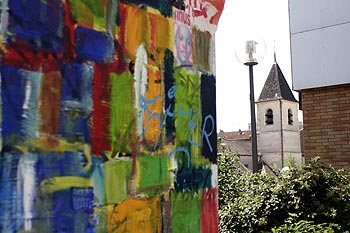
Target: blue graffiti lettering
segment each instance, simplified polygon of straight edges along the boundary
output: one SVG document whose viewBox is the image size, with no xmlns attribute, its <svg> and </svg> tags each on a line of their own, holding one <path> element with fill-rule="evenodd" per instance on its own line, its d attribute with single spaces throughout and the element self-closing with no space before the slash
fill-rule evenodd
<svg viewBox="0 0 350 233">
<path fill-rule="evenodd" d="M 175 85 L 173 85 L 169 90 L 167 94 L 167 95 L 169 99 L 173 99 L 175 97 L 176 89 L 177 91 L 177 86 Z"/>
<path fill-rule="evenodd" d="M 201 145 L 201 143 L 199 142 L 193 142 L 191 138 L 191 135 L 196 132 L 195 131 L 198 125 L 194 120 L 195 119 L 200 116 L 200 113 L 198 112 L 193 115 L 193 109 L 191 108 L 189 112 L 190 117 L 189 117 L 187 130 L 188 138 L 189 138 L 188 142 L 192 145 L 200 147 Z"/>
<path fill-rule="evenodd" d="M 212 115 L 207 115 L 205 118 L 202 130 L 202 137 L 204 137 L 207 143 L 211 153 L 212 151 L 213 153 L 213 148 L 210 142 L 209 137 L 213 134 L 215 126 L 215 124 L 214 126 L 215 122 L 214 119 Z M 211 130 L 209 131 L 210 132 L 206 131 L 207 122 L 208 120 L 211 124 Z"/>
<path fill-rule="evenodd" d="M 142 135 L 143 137 L 148 129 L 148 126 L 151 120 L 154 118 L 158 119 L 159 127 L 160 129 L 161 127 L 161 117 L 159 113 L 152 113 L 151 108 L 153 108 L 153 107 L 156 102 L 160 97 L 159 95 L 154 98 L 150 100 L 148 100 L 143 96 L 141 96 L 141 108 L 145 110 L 148 115 L 148 119 L 146 127 L 143 130 Z M 149 109 L 149 104 L 150 106 L 151 107 Z"/>
<path fill-rule="evenodd" d="M 166 119 L 177 117 L 177 128 L 183 127 L 183 120 L 186 119 L 187 121 L 186 130 L 186 134 L 188 137 L 188 143 L 194 146 L 200 147 L 202 144 L 201 142 L 197 142 L 193 140 L 192 135 L 194 135 L 198 129 L 198 122 L 197 120 L 200 116 L 200 112 L 193 113 L 193 107 L 185 111 L 186 105 L 182 104 L 178 106 L 177 111 L 171 111 L 174 105 L 170 104 L 166 107 L 165 112 L 162 120 L 162 115 L 156 112 L 152 112 L 152 109 L 156 102 L 160 98 L 160 94 L 154 98 L 149 100 L 142 96 L 141 97 L 141 106 L 145 111 L 148 116 L 148 120 L 143 130 L 143 137 L 149 128 L 150 121 L 156 118 L 158 122 L 159 132 L 155 142 L 152 149 L 156 150 L 158 146 L 161 136 L 161 132 L 164 128 L 166 124 Z M 210 151 L 213 152 L 213 147 L 210 141 L 210 138 L 213 133 L 215 129 L 215 121 L 212 115 L 205 116 L 201 136 L 208 146 Z M 190 156 L 190 152 L 185 148 L 181 147 L 176 149 L 168 154 L 168 159 L 174 154 L 178 152 L 184 152 L 188 158 Z M 168 90 L 167 95 L 169 99 L 174 99 L 177 88 L 175 84 Z"/>
</svg>

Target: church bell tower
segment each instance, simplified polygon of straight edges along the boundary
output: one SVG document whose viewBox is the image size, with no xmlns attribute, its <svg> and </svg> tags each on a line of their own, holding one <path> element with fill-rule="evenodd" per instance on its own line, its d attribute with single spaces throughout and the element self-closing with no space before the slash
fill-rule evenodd
<svg viewBox="0 0 350 233">
<path fill-rule="evenodd" d="M 279 169 L 291 163 L 301 164 L 303 162 L 300 143 L 300 136 L 298 116 L 298 102 L 295 98 L 280 68 L 275 59 L 259 98 L 256 103 L 257 105 L 257 128 L 258 150 L 261 160 L 267 163 L 274 169 Z"/>
</svg>

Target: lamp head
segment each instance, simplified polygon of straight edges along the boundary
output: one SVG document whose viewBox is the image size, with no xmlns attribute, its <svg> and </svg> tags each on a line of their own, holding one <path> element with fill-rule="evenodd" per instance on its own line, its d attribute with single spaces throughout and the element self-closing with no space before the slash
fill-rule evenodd
<svg viewBox="0 0 350 233">
<path fill-rule="evenodd" d="M 266 51 L 266 46 L 265 41 L 261 38 L 256 38 L 252 39 L 252 37 L 248 37 L 248 39 L 244 38 L 237 41 L 235 52 L 236 57 L 239 61 L 245 65 L 249 66 L 256 65 L 264 58 Z"/>
<path fill-rule="evenodd" d="M 255 56 L 256 52 L 256 45 L 259 43 L 254 40 L 248 40 L 244 43 L 246 43 L 246 47 L 245 45 L 246 51 L 246 60 L 244 64 L 247 65 L 254 65 L 258 64 L 257 60 Z"/>
</svg>

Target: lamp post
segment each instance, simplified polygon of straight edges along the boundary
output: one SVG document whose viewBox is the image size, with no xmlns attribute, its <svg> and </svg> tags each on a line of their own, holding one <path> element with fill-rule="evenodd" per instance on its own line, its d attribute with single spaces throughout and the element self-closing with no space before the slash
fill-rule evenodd
<svg viewBox="0 0 350 233">
<path fill-rule="evenodd" d="M 263 40 L 258 42 L 255 40 L 249 39 L 251 40 L 245 40 L 245 47 L 244 54 L 238 49 L 243 49 L 239 47 L 236 51 L 236 57 L 245 65 L 249 67 L 249 71 L 250 93 L 250 99 L 251 121 L 251 128 L 252 150 L 252 159 L 253 171 L 254 173 L 258 172 L 258 163 L 257 140 L 256 124 L 255 107 L 254 87 L 253 70 L 253 66 L 258 65 L 258 59 L 262 60 L 266 50 L 265 44 Z M 259 47 L 257 52 L 257 44 Z"/>
<path fill-rule="evenodd" d="M 248 59 L 243 64 L 249 67 L 250 92 L 250 99 L 251 121 L 251 128 L 252 150 L 252 159 L 253 171 L 255 174 L 258 170 L 258 165 L 257 144 L 257 137 L 256 128 L 255 107 L 254 87 L 253 74 L 253 66 L 259 64 L 254 56 L 256 52 L 256 46 L 257 42 L 253 40 L 250 40 L 246 41 L 246 54 L 248 55 Z"/>
</svg>

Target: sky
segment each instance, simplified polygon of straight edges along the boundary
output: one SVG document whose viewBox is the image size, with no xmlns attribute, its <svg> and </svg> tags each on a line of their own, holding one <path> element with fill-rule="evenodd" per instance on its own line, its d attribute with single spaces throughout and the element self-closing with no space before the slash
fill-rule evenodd
<svg viewBox="0 0 350 233">
<path fill-rule="evenodd" d="M 235 47 L 237 43 L 237 39 L 245 35 L 253 34 L 258 38 L 263 38 L 266 45 L 266 52 L 263 60 L 258 65 L 254 66 L 254 88 L 255 100 L 258 99 L 261 91 L 271 68 L 274 62 L 274 50 L 276 53 L 276 59 L 290 87 L 292 87 L 290 51 L 289 24 L 288 7 L 288 0 L 226 0 L 225 7 L 220 19 L 217 31 L 215 35 L 216 47 L 216 67 L 217 107 L 217 130 L 223 130 L 226 132 L 242 130 L 247 130 L 250 122 L 250 106 L 249 73 L 248 67 L 239 62 L 235 55 Z M 294 96 L 298 99 L 297 93 L 293 92 Z M 299 122 L 302 115 L 299 112 Z"/>
</svg>

